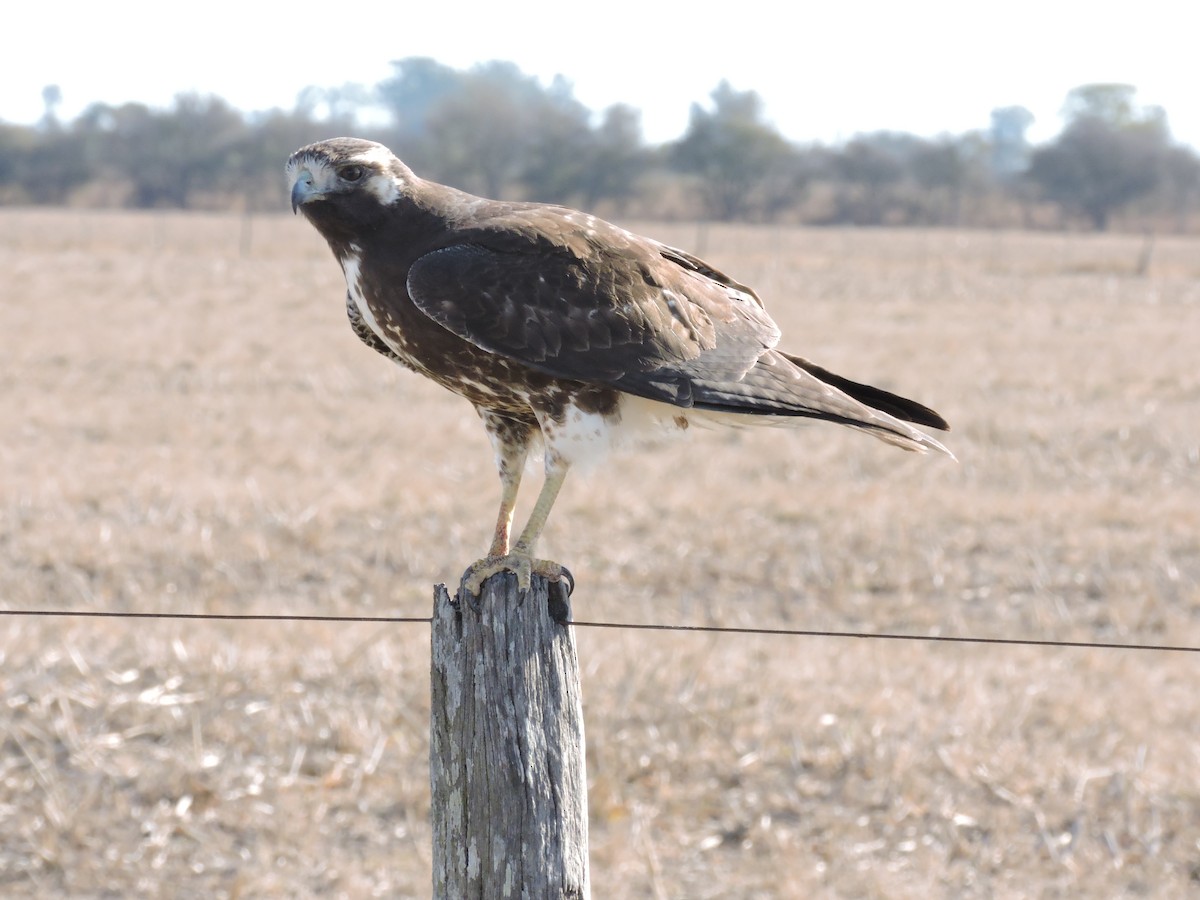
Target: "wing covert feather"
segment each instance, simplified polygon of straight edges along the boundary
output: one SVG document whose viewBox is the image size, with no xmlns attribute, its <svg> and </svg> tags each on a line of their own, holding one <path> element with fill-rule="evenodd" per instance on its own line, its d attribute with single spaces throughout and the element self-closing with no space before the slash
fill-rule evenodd
<svg viewBox="0 0 1200 900">
<path fill-rule="evenodd" d="M 612 234 L 582 236 L 569 230 L 521 232 L 483 229 L 418 259 L 409 270 L 407 290 L 415 305 L 439 324 L 483 349 L 516 360 L 555 377 L 609 385 L 650 398 L 685 406 L 692 405 L 692 382 L 739 380 L 779 338 L 779 331 L 754 294 L 696 259 L 607 225 Z"/>
</svg>

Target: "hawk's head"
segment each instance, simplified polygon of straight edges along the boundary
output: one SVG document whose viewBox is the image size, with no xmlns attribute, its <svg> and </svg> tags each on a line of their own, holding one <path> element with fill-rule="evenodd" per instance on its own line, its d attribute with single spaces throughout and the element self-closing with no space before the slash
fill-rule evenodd
<svg viewBox="0 0 1200 900">
<path fill-rule="evenodd" d="M 367 205 L 386 207 L 395 203 L 415 181 L 413 173 L 383 145 L 362 139 L 340 137 L 312 144 L 298 150 L 289 157 L 286 169 L 294 212 L 303 209 L 308 218 L 321 215 L 320 209 L 326 206 L 345 207 Z"/>
</svg>

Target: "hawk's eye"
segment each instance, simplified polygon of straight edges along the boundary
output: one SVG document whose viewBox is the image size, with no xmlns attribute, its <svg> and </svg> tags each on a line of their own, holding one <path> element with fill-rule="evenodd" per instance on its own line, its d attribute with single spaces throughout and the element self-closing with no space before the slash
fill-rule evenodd
<svg viewBox="0 0 1200 900">
<path fill-rule="evenodd" d="M 344 181 L 351 182 L 356 182 L 360 180 L 364 173 L 364 168 L 359 165 L 348 165 L 339 169 L 338 174 Z"/>
</svg>

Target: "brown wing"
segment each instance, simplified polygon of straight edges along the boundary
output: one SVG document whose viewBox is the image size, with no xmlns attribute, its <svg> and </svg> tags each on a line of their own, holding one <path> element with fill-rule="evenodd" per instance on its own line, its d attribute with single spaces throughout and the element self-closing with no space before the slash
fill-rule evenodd
<svg viewBox="0 0 1200 900">
<path fill-rule="evenodd" d="M 637 395 L 691 407 L 695 383 L 739 381 L 779 339 L 779 330 L 750 291 L 695 258 L 584 215 L 549 207 L 511 207 L 478 227 L 458 232 L 456 243 L 420 257 L 410 269 L 406 287 L 414 303 L 435 321 L 485 350 L 511 358 L 556 377 L 611 385 Z"/>
</svg>

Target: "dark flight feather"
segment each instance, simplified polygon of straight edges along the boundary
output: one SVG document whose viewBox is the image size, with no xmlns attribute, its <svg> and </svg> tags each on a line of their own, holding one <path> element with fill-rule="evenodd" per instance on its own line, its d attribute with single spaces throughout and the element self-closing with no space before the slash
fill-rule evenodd
<svg viewBox="0 0 1200 900">
<path fill-rule="evenodd" d="M 806 359 L 788 354 L 782 354 L 790 361 L 812 375 L 867 406 L 879 410 L 900 420 L 948 432 L 950 427 L 943 417 L 931 409 L 917 402 L 873 386 L 859 383 L 835 374 Z"/>
</svg>

